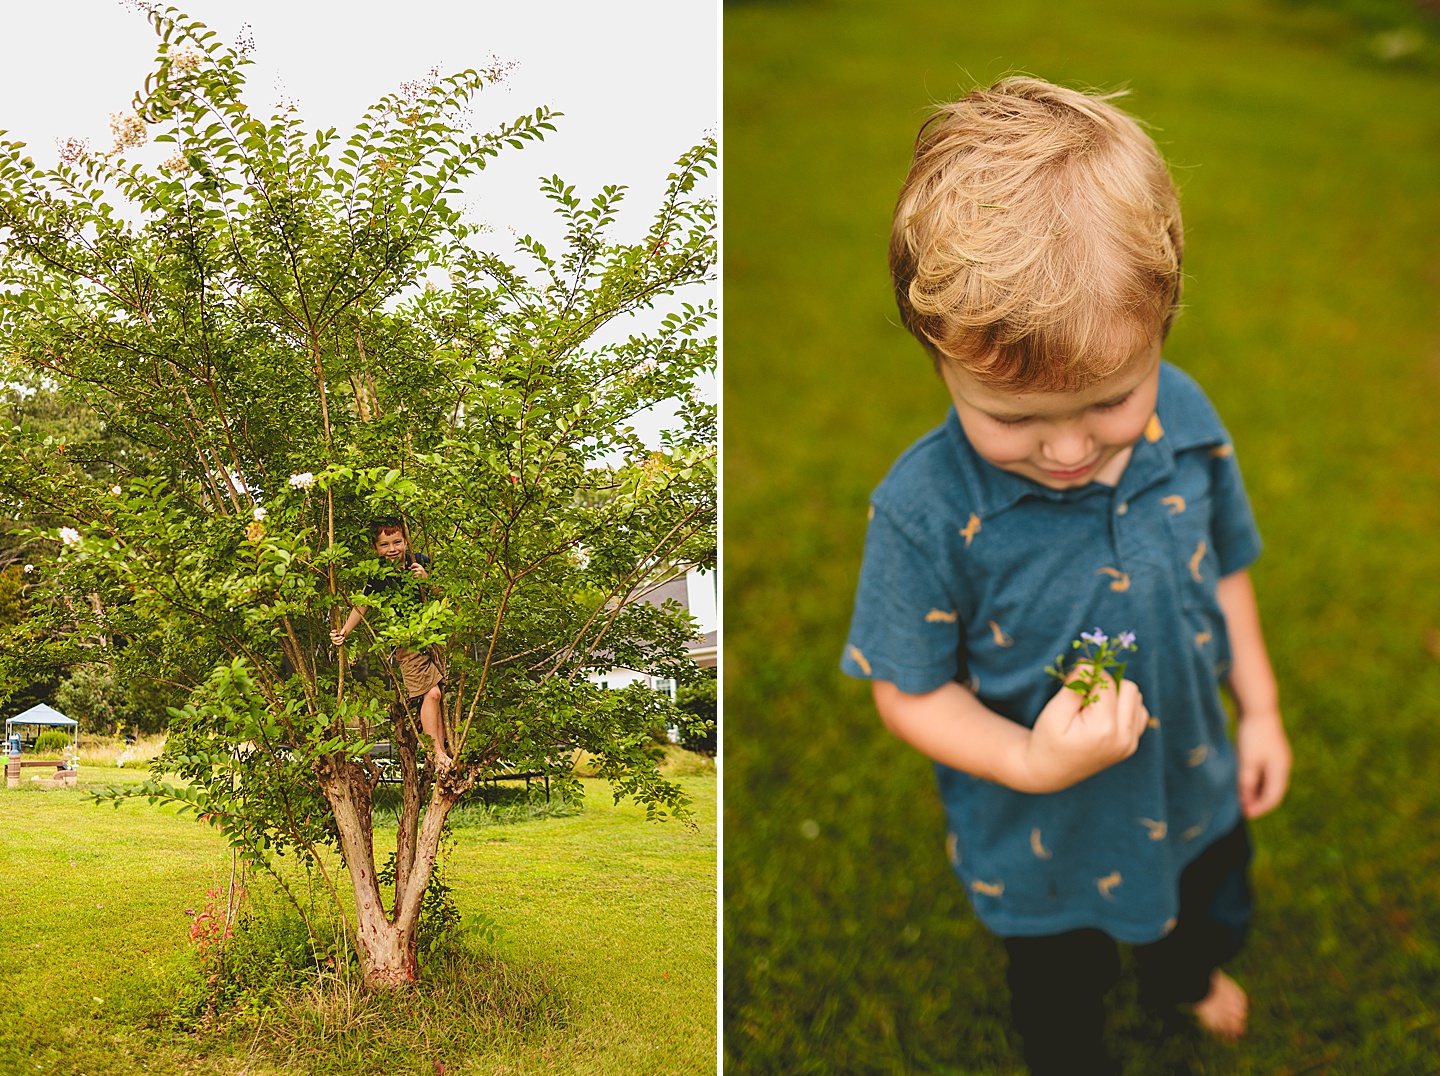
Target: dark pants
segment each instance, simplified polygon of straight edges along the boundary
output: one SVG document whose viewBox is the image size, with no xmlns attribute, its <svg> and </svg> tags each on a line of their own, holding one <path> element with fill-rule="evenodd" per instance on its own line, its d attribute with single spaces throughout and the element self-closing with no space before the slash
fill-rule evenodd
<svg viewBox="0 0 1440 1076">
<path fill-rule="evenodd" d="M 1034 1076 L 1086 1076 L 1118 1073 L 1119 1069 L 1104 1047 L 1105 994 L 1119 982 L 1120 964 L 1115 941 L 1099 930 L 1085 929 L 1057 935 L 1002 938 L 1009 957 L 1008 983 L 1012 994 L 1012 1018 L 1023 1043 L 1024 1058 Z M 1177 1005 L 1199 1001 L 1208 993 L 1211 971 L 1239 953 L 1250 919 L 1248 872 L 1251 850 L 1244 821 L 1214 843 L 1181 872 L 1180 907 L 1176 926 L 1164 939 L 1132 949 L 1140 980 L 1140 1000 L 1145 1007 L 1163 1014 L 1174 1010 Z"/>
</svg>

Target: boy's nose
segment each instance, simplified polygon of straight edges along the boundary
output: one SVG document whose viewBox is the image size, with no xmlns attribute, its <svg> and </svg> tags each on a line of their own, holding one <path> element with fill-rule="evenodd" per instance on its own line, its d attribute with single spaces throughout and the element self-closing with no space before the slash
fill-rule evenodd
<svg viewBox="0 0 1440 1076">
<path fill-rule="evenodd" d="M 1046 436 L 1042 445 L 1042 453 L 1045 459 L 1061 469 L 1076 467 L 1084 463 L 1090 454 L 1090 439 L 1083 429 L 1076 427 L 1054 428 Z"/>
</svg>

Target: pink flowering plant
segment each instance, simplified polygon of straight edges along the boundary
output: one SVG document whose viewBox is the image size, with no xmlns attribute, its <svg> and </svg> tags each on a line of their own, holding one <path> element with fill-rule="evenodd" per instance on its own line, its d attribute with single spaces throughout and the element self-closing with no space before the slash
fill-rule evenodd
<svg viewBox="0 0 1440 1076">
<path fill-rule="evenodd" d="M 244 889 L 232 885 L 224 908 L 216 906 L 220 896 L 215 888 L 207 889 L 207 902 L 198 912 L 187 908 L 186 912 L 192 916 L 192 923 L 188 936 L 190 942 L 202 956 L 213 946 L 232 937 L 236 910 L 244 897 Z"/>
<path fill-rule="evenodd" d="M 1112 639 L 1097 626 L 1091 631 L 1082 633 L 1071 645 L 1071 650 L 1078 651 L 1069 670 L 1065 669 L 1065 654 L 1058 655 L 1054 663 L 1046 668 L 1047 674 L 1061 680 L 1065 687 L 1082 695 L 1082 707 L 1088 706 L 1096 700 L 1109 678 L 1117 685 L 1123 680 L 1127 664 L 1120 656 L 1126 651 L 1137 649 L 1134 632 L 1121 631 Z"/>
</svg>

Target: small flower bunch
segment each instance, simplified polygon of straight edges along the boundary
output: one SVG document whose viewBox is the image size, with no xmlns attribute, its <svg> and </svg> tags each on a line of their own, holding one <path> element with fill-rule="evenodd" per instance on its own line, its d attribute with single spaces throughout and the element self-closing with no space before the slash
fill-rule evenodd
<svg viewBox="0 0 1440 1076">
<path fill-rule="evenodd" d="M 658 368 L 657 360 L 652 357 L 648 357 L 627 370 L 624 376 L 627 382 L 632 382 L 656 372 Z"/>
<path fill-rule="evenodd" d="M 110 125 L 115 141 L 109 156 L 114 156 L 124 151 L 144 144 L 148 139 L 147 125 L 143 117 L 136 113 L 115 112 L 110 114 Z"/>
<path fill-rule="evenodd" d="M 1076 678 L 1067 682 L 1068 674 L 1064 667 L 1064 654 L 1058 655 L 1054 664 L 1044 670 L 1050 675 L 1062 681 L 1065 687 L 1082 694 L 1082 708 L 1091 704 L 1097 699 L 1105 683 L 1105 673 L 1114 668 L 1114 680 L 1117 685 L 1123 680 L 1127 663 L 1118 659 L 1123 651 L 1137 649 L 1134 632 L 1122 631 L 1112 641 L 1098 626 L 1090 632 L 1082 632 L 1079 638 L 1072 642 L 1072 650 L 1084 649 L 1071 668 L 1081 670 Z"/>
</svg>

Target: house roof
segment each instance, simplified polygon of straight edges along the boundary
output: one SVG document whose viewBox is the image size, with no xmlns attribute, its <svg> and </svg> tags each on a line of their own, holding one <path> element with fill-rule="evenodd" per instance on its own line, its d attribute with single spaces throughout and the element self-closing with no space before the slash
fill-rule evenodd
<svg viewBox="0 0 1440 1076">
<path fill-rule="evenodd" d="M 690 612 L 689 592 L 686 575 L 681 574 L 650 589 L 635 599 L 659 607 L 670 601 L 678 603 L 685 612 Z M 686 643 L 687 652 L 703 667 L 712 667 L 714 663 L 718 636 L 717 631 L 712 630 Z M 597 656 L 605 656 L 608 652 L 605 648 L 595 652 Z"/>
<path fill-rule="evenodd" d="M 648 591 L 642 596 L 642 600 L 658 607 L 669 601 L 677 601 L 684 609 L 689 610 L 689 600 L 687 583 L 685 575 L 680 575 Z"/>
<path fill-rule="evenodd" d="M 644 594 L 641 600 L 658 607 L 669 601 L 676 601 L 688 612 L 690 608 L 687 581 L 686 576 L 682 575 L 671 579 Z M 715 650 L 717 646 L 717 632 L 712 630 L 687 644 L 687 650 L 692 654 Z"/>
</svg>

